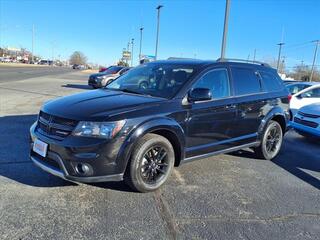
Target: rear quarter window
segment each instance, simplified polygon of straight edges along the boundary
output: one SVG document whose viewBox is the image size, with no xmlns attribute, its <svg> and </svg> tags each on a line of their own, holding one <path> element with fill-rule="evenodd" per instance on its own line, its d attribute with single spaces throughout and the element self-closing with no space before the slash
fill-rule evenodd
<svg viewBox="0 0 320 240">
<path fill-rule="evenodd" d="M 265 90 L 270 92 L 270 91 L 274 92 L 275 91 L 279 91 L 283 90 L 284 86 L 281 81 L 283 81 L 275 75 L 275 74 L 262 71 L 259 71 L 260 75 L 262 80 L 263 86 Z"/>
<path fill-rule="evenodd" d="M 233 67 L 231 67 L 231 69 L 234 85 L 235 94 L 238 95 L 244 95 L 253 94 L 261 92 L 261 86 L 260 81 L 256 73 L 253 69 L 249 68 Z"/>
</svg>

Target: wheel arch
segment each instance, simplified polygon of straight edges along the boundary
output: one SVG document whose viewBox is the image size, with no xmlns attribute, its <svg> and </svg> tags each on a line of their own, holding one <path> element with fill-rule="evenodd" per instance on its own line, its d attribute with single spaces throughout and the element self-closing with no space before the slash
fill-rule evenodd
<svg viewBox="0 0 320 240">
<path fill-rule="evenodd" d="M 140 138 L 149 133 L 157 134 L 164 137 L 169 140 L 172 145 L 174 149 L 175 155 L 175 166 L 178 166 L 184 157 L 185 140 L 183 128 L 175 120 L 168 118 L 156 118 L 158 119 L 153 119 L 145 122 L 141 124 L 132 131 L 128 136 L 122 145 L 118 154 L 117 161 L 120 165 L 121 162 L 121 169 L 126 170 L 129 161 L 133 150 L 135 145 Z"/>
<path fill-rule="evenodd" d="M 285 133 L 287 129 L 287 125 L 288 121 L 287 116 L 283 110 L 279 107 L 272 109 L 262 120 L 258 130 L 258 135 L 259 139 L 260 139 L 269 121 L 272 120 L 277 121 L 280 125 L 282 129 L 283 134 Z"/>
</svg>

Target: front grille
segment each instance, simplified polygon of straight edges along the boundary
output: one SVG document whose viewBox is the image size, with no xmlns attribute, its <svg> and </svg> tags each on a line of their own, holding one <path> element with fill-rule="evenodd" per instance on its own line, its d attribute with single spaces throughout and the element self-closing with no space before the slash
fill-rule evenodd
<svg viewBox="0 0 320 240">
<path fill-rule="evenodd" d="M 295 122 L 299 124 L 314 128 L 317 128 L 319 124 L 317 124 L 317 123 L 305 120 L 295 117 L 294 119 L 294 123 Z"/>
<path fill-rule="evenodd" d="M 70 135 L 76 126 L 78 122 L 77 121 L 59 117 L 51 115 L 42 111 L 40 111 L 38 119 L 37 130 L 40 133 L 48 137 L 56 139 L 61 140 Z"/>
<path fill-rule="evenodd" d="M 299 110 L 298 114 L 305 117 L 312 118 L 320 118 L 320 115 L 317 115 L 304 113 L 300 111 Z"/>
<path fill-rule="evenodd" d="M 95 77 L 90 77 L 89 79 L 89 83 L 95 83 L 96 81 Z"/>
</svg>

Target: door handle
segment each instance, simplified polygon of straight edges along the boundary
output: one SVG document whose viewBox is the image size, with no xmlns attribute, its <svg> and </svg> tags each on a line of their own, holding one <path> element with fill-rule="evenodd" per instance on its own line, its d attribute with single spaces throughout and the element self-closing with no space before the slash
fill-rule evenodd
<svg viewBox="0 0 320 240">
<path fill-rule="evenodd" d="M 236 107 L 236 105 L 234 104 L 229 104 L 231 105 L 227 105 L 226 104 L 225 109 L 231 110 L 229 109 L 235 109 Z"/>
</svg>

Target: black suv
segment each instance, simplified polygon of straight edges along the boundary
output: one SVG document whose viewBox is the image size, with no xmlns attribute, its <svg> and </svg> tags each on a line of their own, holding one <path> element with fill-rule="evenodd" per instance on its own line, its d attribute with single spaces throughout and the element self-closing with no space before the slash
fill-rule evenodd
<svg viewBox="0 0 320 240">
<path fill-rule="evenodd" d="M 289 116 L 288 107 L 289 100 L 288 93 L 276 71 L 265 64 L 256 62 L 252 63 L 224 59 L 215 61 L 185 60 L 177 60 L 157 61 L 138 66 L 115 80 L 105 88 L 65 97 L 46 103 L 41 110 L 37 121 L 31 126 L 31 148 L 30 155 L 33 162 L 43 170 L 70 181 L 85 182 L 119 181 L 124 179 L 133 189 L 143 192 L 157 189 L 167 180 L 174 166 L 197 159 L 252 147 L 259 157 L 271 160 L 277 155 L 281 147 Z M 141 81 L 147 83 L 142 86 Z"/>
</svg>

